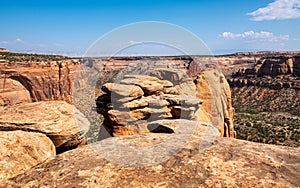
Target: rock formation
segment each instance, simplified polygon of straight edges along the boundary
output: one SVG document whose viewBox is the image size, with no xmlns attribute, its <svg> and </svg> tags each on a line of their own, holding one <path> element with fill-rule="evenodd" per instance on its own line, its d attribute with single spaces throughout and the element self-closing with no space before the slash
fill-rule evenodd
<svg viewBox="0 0 300 188">
<path fill-rule="evenodd" d="M 236 137 L 233 125 L 234 108 L 230 103 L 247 99 L 245 86 L 259 87 L 260 98 L 288 87 L 286 91 L 297 95 L 297 81 L 299 74 L 299 56 L 266 57 L 261 53 L 239 53 L 228 56 L 210 57 L 121 57 L 88 59 L 87 72 L 79 72 L 75 81 L 75 71 L 78 67 L 79 61 L 65 58 L 51 61 L 43 61 L 43 57 L 25 63 L 23 58 L 28 59 L 27 54 L 1 60 L 3 54 L 0 53 L 0 82 L 2 87 L 0 91 L 0 142 L 3 143 L 0 156 L 3 160 L 0 164 L 0 187 L 115 187 L 119 186 L 134 187 L 299 187 L 300 149 L 261 144 L 219 137 Z M 92 95 L 75 95 L 80 102 L 75 104 L 85 110 L 84 104 L 95 106 L 94 96 L 97 93 L 97 111 L 103 115 L 105 119 L 103 123 L 104 133 L 100 131 L 99 142 L 76 148 L 85 142 L 84 136 L 89 127 L 89 123 L 85 117 L 72 106 L 63 101 L 43 102 L 35 102 L 46 100 L 64 100 L 72 104 L 72 85 L 82 92 L 94 86 L 94 80 L 82 79 L 89 76 L 99 80 L 101 88 L 95 87 Z M 240 98 L 235 94 L 231 96 L 230 88 L 223 74 L 221 74 L 215 61 L 219 62 L 221 68 L 226 68 L 228 73 L 241 66 L 246 67 L 233 75 L 233 80 L 229 79 L 234 91 L 240 90 Z M 86 73 L 93 69 L 96 74 L 88 75 Z M 295 96 L 295 106 L 300 101 Z M 258 83 L 252 78 L 261 78 Z M 99 72 L 105 73 L 99 78 Z M 55 151 L 60 154 L 54 157 Z M 135 66 L 141 62 L 143 66 Z M 279 101 L 274 101 L 274 106 Z M 18 60 L 12 62 L 12 58 Z"/>
<path fill-rule="evenodd" d="M 1 157 L 0 166 L 0 182 L 19 174 L 24 172 L 29 169 L 51 157 L 55 156 L 55 146 L 47 136 L 43 134 L 39 133 L 19 131 L 0 131 L 0 159 Z"/>
<path fill-rule="evenodd" d="M 202 57 L 204 56 L 154 57 L 121 57 L 105 58 L 85 59 L 81 60 L 77 59 L 68 59 L 67 57 L 59 56 L 36 55 L 26 54 L 18 54 L 7 52 L 0 52 L 0 105 L 9 105 L 32 101 L 34 102 L 48 100 L 64 100 L 69 103 L 73 103 L 72 94 L 72 86 L 80 87 L 84 87 L 79 79 L 74 83 L 75 76 L 85 78 L 85 76 L 75 72 L 81 62 L 88 62 L 89 66 L 96 68 L 98 72 L 104 71 L 109 72 L 118 71 L 123 69 L 132 64 L 143 62 L 146 63 L 169 64 L 182 70 L 185 70 L 188 75 L 192 76 L 196 76 L 200 71 L 205 69 L 205 65 L 210 64 L 219 65 L 223 72 L 227 75 L 243 66 L 250 67 L 259 61 L 263 57 L 270 56 L 270 53 L 240 53 L 229 55 L 212 57 L 212 56 Z M 293 70 L 294 74 L 299 75 L 299 56 L 294 56 L 294 60 Z M 284 55 L 293 53 L 279 53 Z M 97 64 L 101 64 L 101 67 L 96 67 Z"/>
<path fill-rule="evenodd" d="M 20 130 L 30 132 L 36 132 L 41 133 L 47 136 L 51 139 L 54 144 L 56 148 L 58 153 L 74 148 L 81 144 L 85 143 L 84 135 L 88 131 L 89 127 L 89 123 L 87 119 L 75 108 L 71 105 L 65 102 L 61 101 L 43 101 L 45 102 L 28 103 L 22 104 L 6 107 L 0 109 L 0 131 L 11 131 Z"/>
<path fill-rule="evenodd" d="M 67 152 L 57 156 L 52 160 L 37 166 L 24 173 L 19 175 L 0 185 L 4 187 L 32 187 L 37 185 L 48 187 L 143 187 L 279 187 L 299 187 L 300 152 L 299 148 L 291 148 L 250 142 L 225 138 L 219 138 L 209 143 L 210 147 L 205 150 L 201 150 L 202 139 L 196 135 L 191 136 L 189 142 L 183 145 L 179 144 L 182 139 L 187 139 L 180 134 L 174 134 L 174 141 L 168 145 L 164 143 L 170 138 L 170 134 L 147 134 L 145 135 L 135 135 L 109 138 L 99 142 Z M 151 166 L 143 165 L 138 161 L 144 161 L 146 155 L 151 156 L 151 148 L 161 145 L 163 151 L 170 146 L 181 148 L 176 154 L 167 156 L 163 162 L 157 163 L 155 161 L 160 161 L 164 153 L 160 155 L 153 155 L 148 162 L 153 162 Z M 115 147 L 119 143 L 122 147 Z M 142 152 L 128 152 L 133 150 Z"/>
<path fill-rule="evenodd" d="M 105 117 L 103 125 L 111 136 L 129 135 L 139 133 L 160 132 L 172 132 L 172 130 L 166 129 L 159 129 L 150 130 L 148 125 L 157 120 L 166 119 L 184 119 L 197 121 L 212 124 L 219 129 L 221 136 L 230 137 L 235 137 L 233 126 L 233 117 L 234 111 L 231 105 L 231 94 L 229 86 L 224 76 L 215 69 L 207 70 L 200 74 L 194 81 L 190 78 L 184 78 L 185 72 L 169 69 L 157 68 L 150 72 L 152 76 L 142 75 L 126 75 L 116 83 L 108 83 L 101 85 L 102 93 L 97 100 L 97 111 Z M 202 102 L 202 96 L 204 101 L 203 106 L 201 106 Z M 105 135 L 103 132 L 99 135 Z"/>
</svg>

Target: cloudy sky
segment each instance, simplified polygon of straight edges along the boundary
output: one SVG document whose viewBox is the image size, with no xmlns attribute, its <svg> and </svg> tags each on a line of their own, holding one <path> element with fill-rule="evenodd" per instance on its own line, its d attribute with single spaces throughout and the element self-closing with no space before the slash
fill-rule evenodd
<svg viewBox="0 0 300 188">
<path fill-rule="evenodd" d="M 210 0 L 100 0 L 96 1 L 62 0 L 31 0 L 23 1 L 12 0 L 8 1 L 0 1 L 0 14 L 1 18 L 0 37 L 0 46 L 16 52 L 55 53 L 73 55 L 81 55 L 100 37 L 121 26 L 135 22 L 150 21 L 157 21 L 175 24 L 189 30 L 202 40 L 211 50 L 215 54 L 222 54 L 240 51 L 300 51 L 300 0 L 218 0 L 214 1 Z"/>
</svg>

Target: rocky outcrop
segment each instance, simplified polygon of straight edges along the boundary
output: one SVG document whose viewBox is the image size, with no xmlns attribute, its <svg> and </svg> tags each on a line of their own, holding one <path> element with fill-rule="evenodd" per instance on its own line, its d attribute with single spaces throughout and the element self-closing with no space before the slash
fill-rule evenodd
<svg viewBox="0 0 300 188">
<path fill-rule="evenodd" d="M 43 102 L 29 103 L 6 107 L 0 109 L 0 131 L 11 131 L 20 130 L 30 132 L 36 132 L 41 133 L 47 136 L 51 139 L 54 144 L 56 148 L 58 153 L 74 148 L 80 145 L 85 143 L 84 135 L 88 130 L 90 125 L 88 120 L 75 108 L 71 105 L 65 102 L 61 101 L 45 101 Z"/>
<path fill-rule="evenodd" d="M 14 176 L 20 174 L 51 157 L 55 156 L 55 146 L 48 137 L 43 134 L 39 133 L 28 132 L 20 131 L 0 131 L 0 159 L 1 157 L 0 166 L 0 182 L 1 182 Z"/>
<path fill-rule="evenodd" d="M 298 104 L 300 100 L 300 84 L 298 71 L 300 66 L 299 56 L 287 57 L 289 56 L 277 56 L 271 57 L 264 58 L 259 61 L 253 66 L 249 68 L 245 68 L 241 69 L 228 78 L 228 82 L 232 88 L 234 95 L 233 104 L 241 109 L 253 108 L 259 111 L 288 112 L 294 114 L 298 114 L 300 108 Z"/>
<path fill-rule="evenodd" d="M 189 142 L 184 145 L 180 142 L 187 139 L 181 134 L 174 134 L 170 143 L 166 143 L 170 138 L 170 134 L 149 134 L 145 135 L 137 135 L 109 138 L 89 146 L 82 147 L 56 156 L 53 160 L 37 166 L 22 174 L 15 177 L 0 185 L 4 187 L 32 187 L 37 185 L 48 187 L 145 187 L 279 187 L 299 187 L 300 152 L 299 148 L 293 148 L 254 143 L 245 141 L 222 138 L 207 143 L 210 147 L 205 150 L 201 150 L 203 143 L 201 137 L 196 135 L 190 136 Z M 165 151 L 171 148 L 181 148 L 169 156 L 164 153 L 153 155 L 153 147 Z M 148 162 L 153 165 L 143 165 L 140 161 Z"/>
<path fill-rule="evenodd" d="M 299 144 L 299 128 L 297 120 L 299 118 L 300 104 L 299 106 L 300 96 L 299 62 L 299 55 L 295 53 L 296 54 L 282 55 L 278 55 L 274 54 L 267 57 L 260 57 L 255 64 L 243 68 L 232 74 L 232 76 L 228 76 L 228 83 L 230 84 L 232 91 L 232 103 L 237 112 L 236 115 L 235 127 L 237 132 L 237 138 L 258 142 L 297 147 Z"/>
<path fill-rule="evenodd" d="M 164 131 L 170 132 L 172 130 L 166 129 L 154 128 L 149 126 L 152 122 L 163 119 L 182 119 L 195 120 L 196 116 L 195 114 L 199 107 L 202 101 L 194 96 L 183 95 L 183 89 L 184 82 L 179 85 L 173 85 L 173 83 L 167 80 L 160 79 L 154 76 L 138 75 L 125 75 L 123 79 L 118 83 L 107 83 L 102 86 L 103 94 L 99 96 L 96 101 L 97 105 L 97 111 L 105 117 L 104 124 L 103 124 L 108 132 L 113 136 L 128 135 L 142 133 L 146 133 Z M 159 74 L 161 76 L 166 71 L 161 70 Z M 170 77 L 170 74 L 165 74 L 162 76 Z"/>
<path fill-rule="evenodd" d="M 273 57 L 263 58 L 259 60 L 253 68 L 247 68 L 241 69 L 235 73 L 234 72 L 233 77 L 246 76 L 246 75 L 263 76 L 268 76 L 275 77 L 281 75 L 286 75 L 290 74 L 293 75 L 294 71 L 295 59 L 291 57 L 280 56 L 278 57 Z"/>
<path fill-rule="evenodd" d="M 165 131 L 172 134 L 172 130 L 166 129 L 149 129 L 149 124 L 154 121 L 165 119 L 184 119 L 197 121 L 212 124 L 219 129 L 221 136 L 230 137 L 235 137 L 233 125 L 233 118 L 234 110 L 231 105 L 231 94 L 229 86 L 225 78 L 220 72 L 215 69 L 209 69 L 199 74 L 197 78 L 194 80 L 186 76 L 186 73 L 173 69 L 155 68 L 150 74 L 153 76 L 139 75 L 126 75 L 116 83 L 107 83 L 101 86 L 102 93 L 96 101 L 98 113 L 102 114 L 105 119 L 103 125 L 108 133 L 112 136 L 128 135 L 142 133 Z M 101 132 L 100 135 L 108 135 Z"/>
</svg>

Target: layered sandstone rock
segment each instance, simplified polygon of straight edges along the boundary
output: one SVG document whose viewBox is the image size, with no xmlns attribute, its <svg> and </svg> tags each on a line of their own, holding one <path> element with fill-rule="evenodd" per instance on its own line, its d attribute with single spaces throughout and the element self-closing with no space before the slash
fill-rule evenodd
<svg viewBox="0 0 300 188">
<path fill-rule="evenodd" d="M 14 176 L 20 174 L 51 157 L 55 156 L 55 147 L 51 140 L 45 135 L 40 133 L 29 132 L 19 131 L 0 131 L 0 159 L 1 157 L 0 166 L 0 182 L 1 182 Z"/>
<path fill-rule="evenodd" d="M 174 134 L 172 138 L 167 134 L 148 134 L 146 135 L 135 135 L 120 137 L 109 138 L 89 146 L 82 147 L 56 156 L 53 160 L 37 166 L 22 174 L 17 176 L 2 184 L 3 187 L 32 187 L 37 185 L 48 187 L 125 187 L 279 187 L 299 187 L 300 152 L 299 148 L 293 148 L 254 143 L 245 141 L 222 138 L 207 143 L 210 147 L 205 150 L 201 150 L 203 143 L 203 138 L 196 135 L 190 135 L 188 142 L 182 145 L 182 141 L 187 140 L 184 134 Z M 172 148 L 175 153 L 169 155 L 164 152 L 154 155 L 153 151 L 167 151 Z M 167 142 L 171 140 L 174 142 Z"/>
<path fill-rule="evenodd" d="M 65 151 L 69 149 L 74 148 L 81 144 L 85 143 L 84 135 L 88 130 L 90 125 L 88 120 L 75 108 L 71 105 L 65 102 L 61 101 L 45 101 L 43 102 L 29 103 L 6 107 L 0 109 L 0 131 L 10 131 L 19 130 L 31 132 L 36 132 L 41 133 L 49 137 L 52 141 L 59 152 Z"/>
<path fill-rule="evenodd" d="M 153 131 L 158 132 L 158 129 L 150 129 L 148 125 L 154 121 L 164 119 L 184 119 L 195 120 L 196 116 L 195 114 L 202 102 L 201 100 L 193 96 L 183 95 L 179 95 L 180 90 L 186 90 L 181 85 L 174 86 L 173 83 L 167 80 L 160 79 L 156 77 L 143 75 L 125 75 L 120 84 L 116 83 L 107 83 L 102 86 L 103 93 L 97 98 L 97 111 L 104 116 L 105 120 L 103 125 L 112 136 L 116 136 L 143 133 L 148 133 Z"/>
<path fill-rule="evenodd" d="M 86 87 L 85 81 L 80 80 L 88 77 L 79 73 L 75 73 L 80 63 L 80 59 L 68 59 L 67 57 L 57 56 L 23 54 L 5 53 L 6 55 L 0 54 L 0 104 L 5 105 L 9 105 L 18 103 L 31 101 L 58 100 L 64 100 L 71 104 L 73 100 L 72 95 L 73 84 L 78 88 Z M 95 68 L 97 72 L 111 72 L 121 70 L 133 64 L 142 63 L 151 64 L 155 67 L 169 68 L 170 63 L 173 66 L 185 71 L 189 76 L 195 76 L 201 71 L 205 69 L 205 65 L 212 64 L 219 65 L 223 72 L 228 75 L 242 67 L 248 68 L 255 64 L 265 57 L 282 55 L 287 56 L 289 55 L 294 57 L 293 73 L 300 76 L 299 61 L 299 53 L 294 53 L 290 52 L 284 53 L 261 52 L 259 53 L 238 53 L 230 55 L 220 56 L 191 56 L 157 57 L 121 57 L 105 58 L 83 59 L 82 62 L 87 62 L 87 66 Z M 9 97 L 14 92 L 14 98 Z M 74 82 L 75 76 L 77 79 L 75 84 Z M 286 71 L 284 67 L 281 71 Z M 113 74 L 109 76 L 115 76 Z"/>
</svg>

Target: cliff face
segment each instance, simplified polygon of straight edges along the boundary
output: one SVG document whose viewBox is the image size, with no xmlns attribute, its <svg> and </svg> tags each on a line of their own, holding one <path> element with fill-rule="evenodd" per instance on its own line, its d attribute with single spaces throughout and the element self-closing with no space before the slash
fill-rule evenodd
<svg viewBox="0 0 300 188">
<path fill-rule="evenodd" d="M 300 142 L 299 121 L 298 122 L 300 107 L 300 86 L 299 71 L 300 65 L 299 60 L 299 56 L 273 56 L 261 58 L 254 64 L 244 68 L 242 68 L 228 77 L 228 81 L 232 89 L 233 99 L 233 106 L 237 109 L 235 126 L 238 134 L 238 138 L 259 142 L 268 143 L 298 147 Z"/>
<path fill-rule="evenodd" d="M 272 57 L 264 58 L 257 62 L 253 67 L 247 68 L 243 68 L 231 75 L 233 76 L 227 80 L 233 89 L 234 97 L 234 103 L 244 106 L 248 105 L 252 102 L 252 106 L 260 111 L 289 111 L 293 113 L 298 113 L 300 109 L 298 102 L 300 99 L 300 86 L 299 73 L 300 65 L 299 56 L 291 57 L 286 57 L 283 56 L 279 57 Z"/>
<path fill-rule="evenodd" d="M 232 77 L 244 77 L 259 76 L 257 77 L 269 76 L 274 78 L 280 76 L 287 75 L 296 76 L 300 76 L 299 74 L 300 64 L 300 56 L 288 57 L 284 56 L 280 56 L 278 57 L 268 57 L 262 58 L 256 62 L 257 63 L 253 66 L 248 68 L 243 68 L 239 70 L 232 75 Z"/>
<path fill-rule="evenodd" d="M 33 102 L 49 100 L 64 100 L 70 103 L 72 102 L 72 86 L 74 78 L 74 74 L 77 67 L 78 61 L 70 60 L 62 60 L 64 61 L 41 62 L 27 63 L 23 62 L 17 63 L 18 62 L 10 63 L 0 63 L 0 81 L 1 85 L 0 92 L 0 104 L 9 105 L 15 104 L 23 102 Z"/>
</svg>

